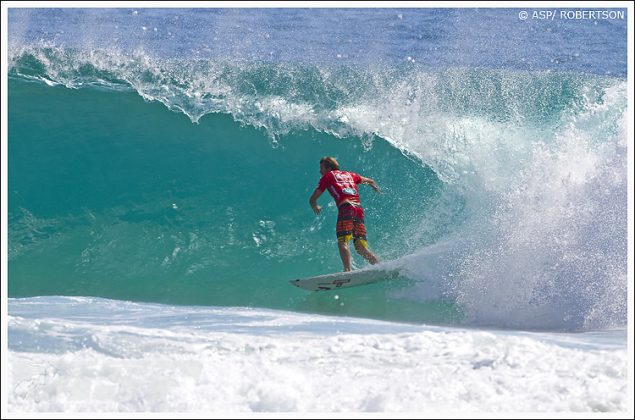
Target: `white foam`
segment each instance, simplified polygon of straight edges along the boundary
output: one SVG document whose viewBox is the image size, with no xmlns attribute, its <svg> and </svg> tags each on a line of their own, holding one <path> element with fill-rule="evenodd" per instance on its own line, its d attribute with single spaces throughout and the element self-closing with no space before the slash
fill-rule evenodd
<svg viewBox="0 0 635 420">
<path fill-rule="evenodd" d="M 247 308 L 198 308 L 149 305 L 85 298 L 36 298 L 9 300 L 8 408 L 10 412 L 268 412 L 569 412 L 626 411 L 628 402 L 626 341 L 624 331 L 588 334 L 556 334 L 471 330 L 398 324 L 367 320 L 329 317 Z"/>
</svg>

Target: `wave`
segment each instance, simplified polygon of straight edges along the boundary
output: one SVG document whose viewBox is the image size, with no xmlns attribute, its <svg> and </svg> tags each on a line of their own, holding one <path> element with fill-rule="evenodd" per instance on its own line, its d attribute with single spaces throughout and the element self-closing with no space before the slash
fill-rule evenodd
<svg viewBox="0 0 635 420">
<path fill-rule="evenodd" d="M 586 74 L 455 68 L 429 72 L 412 63 L 399 67 L 364 67 L 205 60 L 156 59 L 141 51 L 129 54 L 102 50 L 82 51 L 57 47 L 29 47 L 10 51 L 10 250 L 10 295 L 75 294 L 190 304 L 253 305 L 426 322 L 454 322 L 511 327 L 559 329 L 612 328 L 626 323 L 626 83 L 624 79 Z M 325 154 L 337 155 L 346 166 L 377 179 L 385 188 L 386 198 L 365 194 L 371 245 L 386 259 L 398 259 L 410 280 L 340 295 L 303 298 L 279 280 L 339 269 L 332 236 L 333 206 L 319 219 L 311 218 L 306 201 L 317 179 L 316 161 Z"/>
</svg>

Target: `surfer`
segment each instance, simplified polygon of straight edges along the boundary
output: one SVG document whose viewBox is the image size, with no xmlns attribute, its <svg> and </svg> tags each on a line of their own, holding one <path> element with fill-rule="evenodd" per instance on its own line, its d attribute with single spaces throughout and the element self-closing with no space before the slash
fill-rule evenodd
<svg viewBox="0 0 635 420">
<path fill-rule="evenodd" d="M 351 239 L 353 239 L 355 250 L 371 264 L 379 263 L 378 257 L 369 250 L 366 238 L 366 232 L 364 224 L 364 211 L 361 205 L 357 184 L 368 184 L 378 193 L 379 188 L 373 179 L 363 177 L 353 172 L 341 171 L 335 158 L 326 156 L 320 160 L 320 172 L 322 176 L 317 187 L 308 201 L 316 215 L 320 215 L 321 207 L 316 203 L 319 197 L 327 189 L 335 201 L 338 208 L 338 215 L 336 229 L 339 251 L 345 271 L 351 271 L 351 256 L 348 244 Z"/>
</svg>

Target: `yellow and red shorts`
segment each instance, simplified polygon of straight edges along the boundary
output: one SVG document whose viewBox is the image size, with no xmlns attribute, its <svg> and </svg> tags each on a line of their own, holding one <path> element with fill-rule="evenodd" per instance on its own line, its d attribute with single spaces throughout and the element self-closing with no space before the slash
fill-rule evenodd
<svg viewBox="0 0 635 420">
<path fill-rule="evenodd" d="M 356 246 L 362 245 L 364 248 L 368 248 L 366 237 L 366 230 L 364 224 L 364 211 L 362 207 L 358 205 L 347 203 L 343 203 L 338 209 L 338 216 L 337 220 L 336 231 L 338 242 L 347 242 L 353 239 Z"/>
</svg>

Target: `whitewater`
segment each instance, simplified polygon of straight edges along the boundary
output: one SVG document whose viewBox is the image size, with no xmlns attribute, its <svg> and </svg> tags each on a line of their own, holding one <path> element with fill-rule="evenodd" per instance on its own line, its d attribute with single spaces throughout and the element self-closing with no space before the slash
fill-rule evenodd
<svg viewBox="0 0 635 420">
<path fill-rule="evenodd" d="M 438 412 L 442 413 L 562 411 L 573 412 L 614 412 L 626 409 L 626 365 L 625 331 L 577 334 L 516 332 L 409 325 L 371 320 L 311 315 L 254 308 L 179 307 L 105 300 L 97 298 L 31 298 L 10 301 L 10 372 L 12 389 L 8 405 L 19 412 L 198 412 Z"/>
<path fill-rule="evenodd" d="M 537 22 L 519 20 L 518 9 L 23 9 L 2 7 L 8 13 L 7 90 L 6 156 L 7 250 L 2 263 L 6 279 L 6 340 L 3 355 L 3 413 L 401 413 L 430 413 L 462 416 L 482 413 L 605 413 L 624 417 L 633 411 L 632 367 L 628 318 L 629 210 L 628 161 L 632 154 L 627 73 L 626 20 Z M 344 168 L 377 180 L 384 194 L 361 188 L 370 248 L 399 273 L 398 279 L 350 289 L 311 293 L 290 286 L 289 280 L 342 270 L 334 232 L 337 208 L 322 196 L 323 213 L 315 217 L 307 202 L 319 179 L 319 159 L 335 155 Z M 354 269 L 367 265 L 354 255 Z"/>
</svg>

